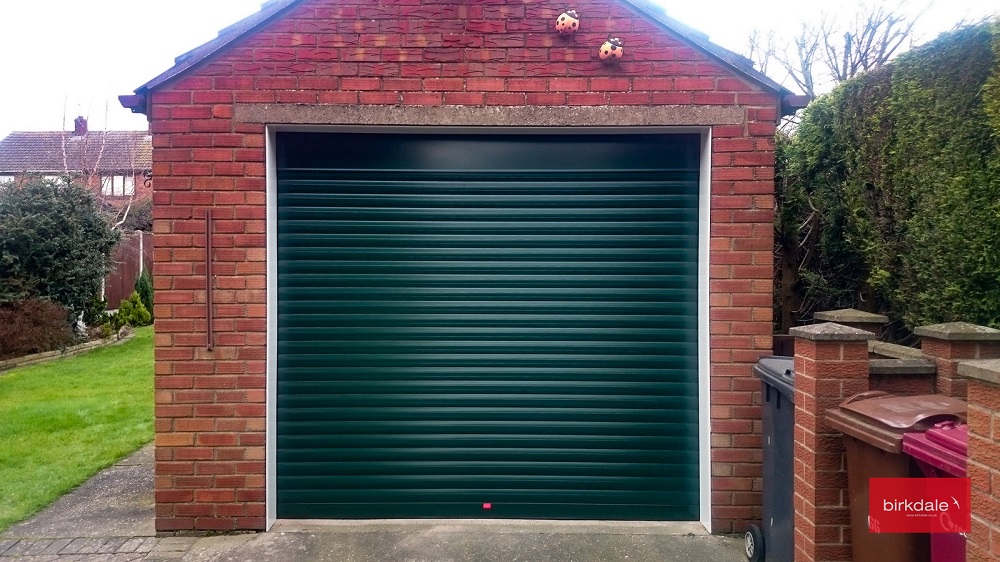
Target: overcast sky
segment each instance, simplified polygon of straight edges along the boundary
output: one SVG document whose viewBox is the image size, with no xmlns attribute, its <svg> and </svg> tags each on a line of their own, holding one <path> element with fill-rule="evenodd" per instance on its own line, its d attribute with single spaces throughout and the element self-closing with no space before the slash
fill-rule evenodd
<svg viewBox="0 0 1000 562">
<path fill-rule="evenodd" d="M 60 130 L 78 114 L 88 117 L 91 129 L 146 129 L 145 117 L 133 115 L 119 106 L 116 95 L 126 94 L 173 65 L 173 58 L 215 37 L 219 30 L 258 10 L 263 0 L 0 0 L 0 20 L 3 24 L 0 60 L 0 139 L 14 130 Z M 856 10 L 858 0 L 775 0 L 748 3 L 744 0 L 690 1 L 658 0 L 671 16 L 709 35 L 713 42 L 742 53 L 750 29 L 774 29 L 793 36 L 801 20 L 815 21 L 822 10 L 848 20 Z M 915 11 L 931 6 L 921 19 L 917 34 L 924 42 L 964 19 L 976 19 L 998 12 L 996 0 L 908 0 Z"/>
</svg>

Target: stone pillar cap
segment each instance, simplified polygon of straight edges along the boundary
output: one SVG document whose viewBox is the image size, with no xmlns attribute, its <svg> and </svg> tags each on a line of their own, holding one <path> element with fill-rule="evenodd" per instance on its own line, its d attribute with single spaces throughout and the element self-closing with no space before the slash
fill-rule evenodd
<svg viewBox="0 0 1000 562">
<path fill-rule="evenodd" d="M 850 308 L 845 309 L 817 312 L 814 316 L 817 320 L 821 320 L 826 322 L 847 323 L 876 323 L 883 324 L 888 323 L 888 317 L 884 315 L 871 313 Z"/>
<path fill-rule="evenodd" d="M 793 328 L 789 331 L 790 335 L 799 338 L 815 341 L 866 341 L 877 337 L 870 332 L 856 328 L 845 326 L 840 324 L 827 322 L 813 325 Z"/>
<path fill-rule="evenodd" d="M 991 360 L 982 360 L 963 362 L 958 364 L 958 373 L 968 378 L 978 380 L 996 385 L 1000 385 L 1000 359 L 995 359 Z"/>
<path fill-rule="evenodd" d="M 921 337 L 955 341 L 987 341 L 1000 340 L 1000 330 L 964 322 L 952 322 L 925 326 L 919 326 L 914 329 L 914 333 Z"/>
</svg>

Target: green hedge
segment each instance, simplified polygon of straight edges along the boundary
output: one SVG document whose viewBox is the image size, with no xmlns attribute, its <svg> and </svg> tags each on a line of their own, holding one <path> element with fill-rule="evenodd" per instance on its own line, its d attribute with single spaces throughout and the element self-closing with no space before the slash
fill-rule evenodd
<svg viewBox="0 0 1000 562">
<path fill-rule="evenodd" d="M 883 313 L 911 328 L 917 325 L 956 320 L 1000 326 L 1000 68 L 1000 25 L 999 21 L 957 30 L 896 59 L 893 63 L 847 82 L 810 104 L 793 134 L 778 139 L 778 245 L 785 267 L 798 273 L 783 290 L 794 294 L 800 320 L 808 320 L 815 311 L 849 306 Z"/>
</svg>

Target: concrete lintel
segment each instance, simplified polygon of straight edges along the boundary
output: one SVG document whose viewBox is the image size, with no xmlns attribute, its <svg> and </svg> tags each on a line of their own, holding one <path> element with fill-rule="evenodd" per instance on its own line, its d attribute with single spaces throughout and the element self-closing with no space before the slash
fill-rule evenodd
<svg viewBox="0 0 1000 562">
<path fill-rule="evenodd" d="M 888 323 L 888 317 L 884 315 L 867 312 L 849 308 L 845 309 L 817 312 L 814 316 L 817 320 L 821 320 L 826 322 L 847 323 L 862 323 L 883 324 Z"/>
<path fill-rule="evenodd" d="M 743 123 L 745 119 L 744 108 L 728 106 L 660 106 L 650 107 L 618 106 L 544 107 L 402 106 L 260 104 L 236 104 L 235 109 L 236 122 L 288 125 L 448 126 L 457 127 L 491 126 L 512 127 L 617 127 L 640 126 L 710 126 Z"/>
<path fill-rule="evenodd" d="M 991 360 L 982 360 L 963 362 L 958 364 L 958 373 L 970 379 L 973 379 L 1000 386 L 1000 359 L 993 359 Z"/>
<path fill-rule="evenodd" d="M 1000 330 L 964 322 L 953 322 L 933 325 L 916 327 L 913 332 L 920 337 L 954 341 L 993 341 L 1000 340 Z"/>
<path fill-rule="evenodd" d="M 865 341 L 876 338 L 871 332 L 834 323 L 827 322 L 813 325 L 793 328 L 789 330 L 790 335 L 800 338 L 815 341 Z"/>
</svg>

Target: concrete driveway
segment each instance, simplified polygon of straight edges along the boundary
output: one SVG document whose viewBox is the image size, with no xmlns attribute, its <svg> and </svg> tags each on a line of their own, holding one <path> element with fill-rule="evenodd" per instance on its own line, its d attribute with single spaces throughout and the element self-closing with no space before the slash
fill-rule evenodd
<svg viewBox="0 0 1000 562">
<path fill-rule="evenodd" d="M 156 537 L 153 525 L 153 458 L 151 445 L 99 474 L 34 517 L 0 533 L 0 562 L 40 561 L 208 561 L 455 562 L 658 561 L 743 562 L 741 539 L 708 535 L 700 525 L 688 523 L 583 522 L 482 520 L 326 521 L 282 521 L 269 532 L 207 537 Z"/>
</svg>

